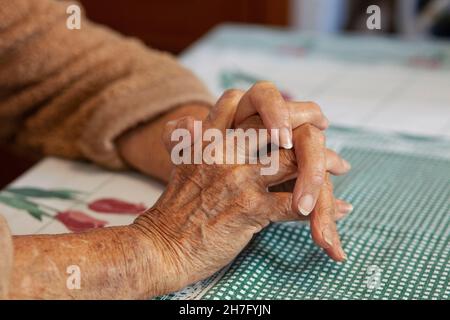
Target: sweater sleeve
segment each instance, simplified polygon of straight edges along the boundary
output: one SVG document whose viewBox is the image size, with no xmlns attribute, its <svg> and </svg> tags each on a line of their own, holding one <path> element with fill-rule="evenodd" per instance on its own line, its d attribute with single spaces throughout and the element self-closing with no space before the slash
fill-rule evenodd
<svg viewBox="0 0 450 320">
<path fill-rule="evenodd" d="M 74 2 L 46 0 L 0 0 L 0 138 L 40 153 L 76 159 L 88 159 L 109 168 L 121 168 L 125 166 L 116 150 L 115 139 L 125 131 L 143 122 L 148 121 L 171 108 L 184 103 L 197 102 L 211 104 L 212 98 L 206 88 L 191 72 L 180 65 L 171 55 L 147 48 L 139 41 L 121 36 L 113 31 L 90 22 L 82 15 L 80 29 L 69 30 L 66 26 L 67 15 L 66 8 Z"/>
</svg>

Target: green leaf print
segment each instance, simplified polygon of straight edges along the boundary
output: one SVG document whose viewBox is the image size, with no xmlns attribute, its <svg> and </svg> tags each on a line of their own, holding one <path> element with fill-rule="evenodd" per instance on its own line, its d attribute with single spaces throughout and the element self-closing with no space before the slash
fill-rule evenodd
<svg viewBox="0 0 450 320">
<path fill-rule="evenodd" d="M 44 198 L 55 198 L 68 200 L 71 199 L 76 199 L 76 195 L 81 192 L 72 190 L 56 189 L 49 190 L 31 187 L 23 187 L 19 188 L 7 188 L 6 191 L 19 195 L 27 197 Z"/>
<path fill-rule="evenodd" d="M 1 195 L 0 193 L 0 202 L 5 204 L 6 205 L 14 208 L 23 210 L 28 212 L 31 216 L 40 221 L 42 220 L 42 216 L 44 216 L 53 217 L 47 213 L 41 209 L 40 209 L 38 205 L 20 196 L 9 196 Z"/>
</svg>

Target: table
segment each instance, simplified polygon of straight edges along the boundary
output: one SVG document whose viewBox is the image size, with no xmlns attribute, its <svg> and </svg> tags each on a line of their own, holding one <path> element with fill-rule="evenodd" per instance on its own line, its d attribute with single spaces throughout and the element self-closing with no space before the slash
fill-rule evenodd
<svg viewBox="0 0 450 320">
<path fill-rule="evenodd" d="M 228 87 L 246 88 L 257 79 L 273 80 L 291 98 L 318 101 L 334 125 L 327 132 L 329 146 L 337 150 L 353 164 L 353 170 L 348 176 L 334 179 L 336 195 L 351 202 L 356 210 L 338 226 L 349 261 L 342 264 L 332 262 L 311 241 L 308 226 L 295 222 L 272 225 L 257 236 L 235 261 L 212 277 L 195 284 L 179 292 L 164 296 L 160 299 L 449 299 L 450 247 L 450 93 L 450 46 L 445 43 L 410 43 L 397 40 L 346 36 L 319 37 L 309 34 L 298 34 L 287 31 L 240 25 L 226 25 L 214 30 L 182 55 L 181 61 L 197 73 L 217 96 Z M 135 209 L 151 206 L 163 191 L 163 185 L 133 172 L 120 173 L 106 171 L 93 165 L 47 157 L 0 193 L 0 211 L 8 220 L 13 234 L 62 233 L 92 226 L 110 226 L 128 224 L 136 218 Z M 98 209 L 123 205 L 119 200 L 128 202 L 123 214 L 107 214 Z M 8 201 L 13 196 L 17 201 Z"/>
</svg>

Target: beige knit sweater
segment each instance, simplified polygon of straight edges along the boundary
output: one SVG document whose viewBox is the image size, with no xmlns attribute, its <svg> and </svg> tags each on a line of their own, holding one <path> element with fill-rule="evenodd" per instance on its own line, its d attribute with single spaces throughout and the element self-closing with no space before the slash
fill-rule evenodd
<svg viewBox="0 0 450 320">
<path fill-rule="evenodd" d="M 114 141 L 120 134 L 142 122 L 147 121 L 161 113 L 180 104 L 197 101 L 211 103 L 211 97 L 202 83 L 189 71 L 184 68 L 170 55 L 147 48 L 137 40 L 124 37 L 106 28 L 90 22 L 83 16 L 80 30 L 71 30 L 66 27 L 67 14 L 65 9 L 74 2 L 46 0 L 0 0 L 0 140 L 13 142 L 41 153 L 76 159 L 88 159 L 110 168 L 120 168 L 124 165 L 117 153 Z"/>
</svg>

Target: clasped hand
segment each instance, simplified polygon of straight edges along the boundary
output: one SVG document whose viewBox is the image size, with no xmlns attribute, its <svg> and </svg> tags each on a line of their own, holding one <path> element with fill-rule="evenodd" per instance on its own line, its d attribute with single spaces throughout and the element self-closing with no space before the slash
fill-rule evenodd
<svg viewBox="0 0 450 320">
<path fill-rule="evenodd" d="M 276 174 L 264 176 L 260 174 L 261 164 L 180 164 L 175 166 L 169 183 L 165 191 L 154 207 L 135 221 L 135 226 L 159 241 L 154 241 L 164 252 L 165 265 L 170 266 L 179 277 L 180 283 L 174 284 L 174 288 L 183 286 L 211 275 L 234 259 L 255 234 L 272 222 L 299 220 L 310 220 L 312 239 L 334 260 L 341 261 L 346 259 L 336 227 L 336 221 L 345 216 L 352 208 L 350 204 L 334 198 L 329 174 L 345 174 L 351 166 L 333 151 L 326 148 L 323 130 L 327 128 L 328 122 L 317 105 L 310 102 L 285 102 L 278 90 L 271 83 L 263 82 L 254 85 L 249 91 L 231 90 L 225 92 L 212 109 L 207 119 L 203 123 L 203 129 L 214 128 L 226 134 L 226 128 L 260 128 L 277 129 L 280 148 L 270 151 L 279 153 L 279 168 Z M 169 152 L 174 146 L 171 136 L 175 129 L 185 129 L 192 133 L 192 145 L 197 141 L 193 131 L 194 118 L 186 117 L 168 123 L 162 137 Z M 296 182 L 293 191 L 289 183 L 293 178 Z"/>
</svg>

